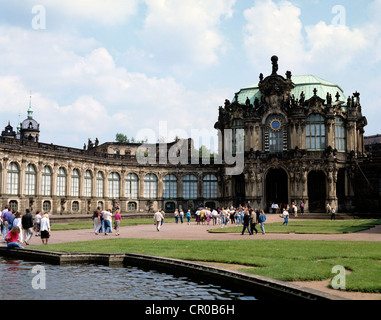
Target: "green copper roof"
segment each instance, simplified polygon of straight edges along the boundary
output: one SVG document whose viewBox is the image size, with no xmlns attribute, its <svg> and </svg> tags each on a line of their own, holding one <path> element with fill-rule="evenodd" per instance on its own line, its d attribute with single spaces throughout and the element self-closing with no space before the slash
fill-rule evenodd
<svg viewBox="0 0 381 320">
<path fill-rule="evenodd" d="M 299 99 L 302 92 L 304 92 L 305 100 L 310 99 L 314 94 L 314 89 L 318 90 L 317 91 L 317 95 L 321 98 L 325 100 L 328 92 L 332 97 L 332 101 L 336 101 L 336 96 L 338 92 L 340 95 L 339 100 L 346 102 L 346 98 L 344 93 L 340 86 L 337 85 L 312 75 L 306 75 L 302 76 L 293 76 L 291 79 L 294 84 L 295 84 L 295 88 L 291 92 L 295 97 L 295 99 Z M 256 97 L 260 100 L 261 94 L 257 84 L 241 89 L 238 94 L 238 103 L 245 104 L 247 98 L 249 98 L 251 103 L 253 104 Z"/>
</svg>

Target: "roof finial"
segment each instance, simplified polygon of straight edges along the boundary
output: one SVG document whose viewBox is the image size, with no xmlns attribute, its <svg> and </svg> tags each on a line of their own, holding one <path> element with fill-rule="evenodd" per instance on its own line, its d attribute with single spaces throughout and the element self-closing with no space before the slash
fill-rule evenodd
<svg viewBox="0 0 381 320">
<path fill-rule="evenodd" d="M 31 101 L 32 97 L 30 92 L 30 99 L 28 113 L 28 118 L 31 119 L 33 118 L 33 112 L 31 104 Z"/>
<path fill-rule="evenodd" d="M 274 55 L 274 56 L 271 57 L 272 64 L 273 66 L 272 71 L 272 75 L 276 75 L 278 70 L 278 57 Z"/>
</svg>

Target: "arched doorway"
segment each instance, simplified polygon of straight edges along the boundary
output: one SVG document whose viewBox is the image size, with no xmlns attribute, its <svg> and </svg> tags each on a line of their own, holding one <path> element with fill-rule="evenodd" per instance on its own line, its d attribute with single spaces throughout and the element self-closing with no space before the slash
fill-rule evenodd
<svg viewBox="0 0 381 320">
<path fill-rule="evenodd" d="M 336 195 L 338 199 L 338 206 L 337 211 L 340 212 L 345 212 L 345 170 L 346 169 L 343 168 L 339 169 L 338 174 L 336 188 Z"/>
<path fill-rule="evenodd" d="M 244 174 L 242 174 L 238 176 L 234 176 L 234 206 L 245 205 L 245 181 Z"/>
<path fill-rule="evenodd" d="M 265 205 L 267 212 L 272 203 L 283 204 L 288 203 L 289 199 L 288 198 L 288 177 L 286 172 L 282 169 L 272 169 L 267 173 L 266 180 L 266 198 L 265 196 L 266 201 Z"/>
<path fill-rule="evenodd" d="M 326 177 L 323 171 L 311 171 L 308 175 L 308 186 L 309 208 L 309 212 L 325 212 L 326 190 Z"/>
</svg>

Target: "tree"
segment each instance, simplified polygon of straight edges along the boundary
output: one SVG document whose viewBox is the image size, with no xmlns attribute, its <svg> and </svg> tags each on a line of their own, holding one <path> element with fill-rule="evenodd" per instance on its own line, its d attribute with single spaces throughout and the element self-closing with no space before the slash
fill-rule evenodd
<svg viewBox="0 0 381 320">
<path fill-rule="evenodd" d="M 199 151 L 195 150 L 196 156 L 198 156 L 200 158 L 214 158 L 214 154 L 210 152 L 212 151 L 209 149 L 204 145 L 203 145 L 197 150 Z"/>
<path fill-rule="evenodd" d="M 121 143 L 128 143 L 130 142 L 127 136 L 121 133 L 117 133 L 116 136 L 116 142 Z"/>
<path fill-rule="evenodd" d="M 140 140 L 135 140 L 135 138 L 134 137 L 128 138 L 127 135 L 121 133 L 117 133 L 116 136 L 115 141 L 118 143 L 147 143 L 147 139 L 139 141 Z"/>
</svg>

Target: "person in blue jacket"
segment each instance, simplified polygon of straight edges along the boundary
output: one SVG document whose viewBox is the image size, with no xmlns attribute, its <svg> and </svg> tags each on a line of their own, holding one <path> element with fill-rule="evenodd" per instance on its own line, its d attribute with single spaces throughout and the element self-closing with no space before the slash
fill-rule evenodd
<svg viewBox="0 0 381 320">
<path fill-rule="evenodd" d="M 260 224 L 263 236 L 265 233 L 265 229 L 264 227 L 266 219 L 266 216 L 263 209 L 262 210 L 261 208 L 259 217 L 258 221 Z"/>
</svg>

